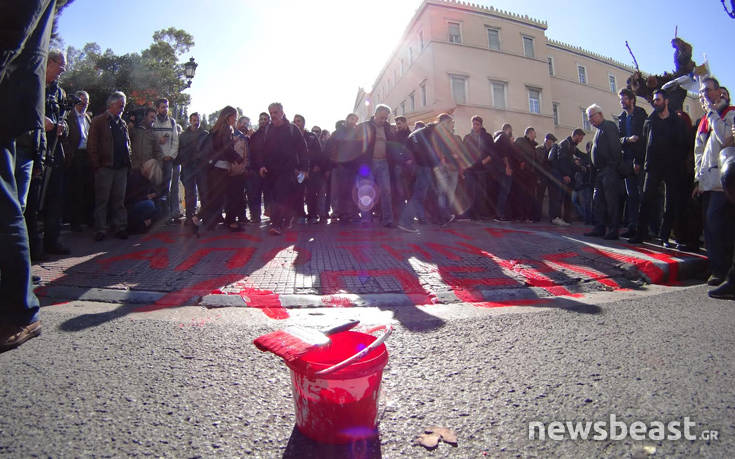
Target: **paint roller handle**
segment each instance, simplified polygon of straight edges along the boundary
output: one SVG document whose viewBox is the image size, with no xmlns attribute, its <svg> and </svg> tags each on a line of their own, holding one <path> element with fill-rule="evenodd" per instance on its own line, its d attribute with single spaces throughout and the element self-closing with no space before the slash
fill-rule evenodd
<svg viewBox="0 0 735 459">
<path fill-rule="evenodd" d="M 368 346 L 356 354 L 343 361 L 323 370 L 313 373 L 318 376 L 328 374 L 338 370 L 348 365 L 354 361 L 360 359 L 379 346 L 390 336 L 393 331 L 393 327 L 390 325 L 378 328 L 385 328 L 385 333 Z"/>
<path fill-rule="evenodd" d="M 329 336 L 342 332 L 347 331 L 357 326 L 361 322 L 358 320 L 351 320 L 343 324 L 338 325 L 322 331 L 323 334 Z"/>
</svg>

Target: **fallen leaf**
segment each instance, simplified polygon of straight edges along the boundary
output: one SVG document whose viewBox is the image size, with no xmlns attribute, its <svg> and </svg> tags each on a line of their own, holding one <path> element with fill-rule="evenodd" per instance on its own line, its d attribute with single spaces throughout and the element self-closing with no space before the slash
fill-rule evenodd
<svg viewBox="0 0 735 459">
<path fill-rule="evenodd" d="M 438 445 L 441 438 L 441 435 L 434 433 L 427 433 L 419 435 L 415 440 L 414 443 L 422 446 L 428 449 L 435 449 Z"/>
<path fill-rule="evenodd" d="M 426 429 L 425 430 L 426 433 L 432 433 L 439 434 L 444 442 L 448 443 L 454 446 L 457 446 L 457 436 L 455 432 L 448 428 L 444 427 L 437 426 L 433 426 Z"/>
<path fill-rule="evenodd" d="M 645 459 L 655 454 L 656 452 L 656 446 L 645 445 L 647 446 L 637 447 L 633 449 L 631 456 L 636 459 Z"/>
</svg>

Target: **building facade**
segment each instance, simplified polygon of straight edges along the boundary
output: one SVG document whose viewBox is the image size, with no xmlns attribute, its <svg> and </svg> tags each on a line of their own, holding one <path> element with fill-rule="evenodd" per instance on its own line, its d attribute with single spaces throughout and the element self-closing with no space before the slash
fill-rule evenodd
<svg viewBox="0 0 735 459">
<path fill-rule="evenodd" d="M 409 23 L 400 42 L 378 76 L 370 93 L 359 88 L 354 108 L 361 120 L 368 119 L 375 105 L 382 103 L 392 107 L 394 116 L 405 115 L 411 125 L 417 121 L 433 121 L 438 113 L 449 112 L 455 117 L 455 130 L 460 135 L 470 131 L 472 115 L 480 115 L 485 121 L 485 127 L 491 133 L 507 122 L 514 125 L 514 135 L 521 135 L 526 127 L 533 126 L 540 135 L 550 132 L 563 139 L 578 127 L 590 132 L 592 128 L 585 114 L 586 107 L 593 103 L 599 104 L 609 119 L 621 112 L 618 93 L 634 69 L 611 59 L 546 37 L 547 24 L 542 21 L 491 8 L 450 0 L 424 0 Z M 702 115 L 701 107 L 694 98 L 688 96 L 683 107 L 694 120 Z M 640 97 L 638 103 L 650 113 L 652 107 Z"/>
</svg>

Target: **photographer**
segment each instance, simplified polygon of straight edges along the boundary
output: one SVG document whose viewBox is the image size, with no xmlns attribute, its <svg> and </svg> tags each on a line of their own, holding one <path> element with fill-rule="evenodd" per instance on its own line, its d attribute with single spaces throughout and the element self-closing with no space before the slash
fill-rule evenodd
<svg viewBox="0 0 735 459">
<path fill-rule="evenodd" d="M 31 257 L 35 260 L 41 258 L 43 253 L 57 255 L 67 255 L 71 252 L 59 242 L 64 204 L 64 150 L 61 142 L 68 134 L 68 127 L 64 118 L 66 113 L 73 106 L 73 102 L 68 101 L 64 92 L 58 85 L 58 78 L 65 70 L 66 62 L 64 54 L 57 50 L 50 50 L 48 56 L 46 70 L 45 126 L 48 150 L 44 159 L 34 159 L 33 176 L 31 182 L 26 213 L 26 219 L 30 241 Z M 43 216 L 43 240 L 38 223 L 40 216 Z M 31 139 L 20 139 L 18 144 L 23 145 Z"/>
</svg>

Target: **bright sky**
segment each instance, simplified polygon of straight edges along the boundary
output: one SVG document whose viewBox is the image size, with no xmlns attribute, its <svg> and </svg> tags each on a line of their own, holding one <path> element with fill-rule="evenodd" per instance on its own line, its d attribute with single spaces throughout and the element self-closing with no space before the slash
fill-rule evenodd
<svg viewBox="0 0 735 459">
<path fill-rule="evenodd" d="M 395 47 L 422 0 L 232 0 L 228 1 L 178 0 L 171 1 L 149 0 L 76 0 L 64 12 L 60 20 L 60 34 L 65 44 L 80 48 L 89 41 L 120 54 L 139 51 L 151 45 L 153 31 L 170 27 L 182 28 L 194 36 L 195 46 L 181 61 L 193 56 L 200 65 L 189 92 L 193 98 L 189 112 L 211 113 L 227 105 L 239 106 L 254 122 L 271 101 L 281 101 L 289 118 L 298 113 L 304 115 L 308 126 L 317 124 L 332 131 L 335 122 L 352 111 L 358 87 L 369 89 Z M 735 29 L 735 20 L 726 15 L 719 0 L 616 1 L 558 0 L 552 3 L 545 0 L 478 1 L 474 2 L 548 21 L 547 37 L 590 50 L 632 66 L 632 60 L 625 46 L 628 41 L 643 72 L 658 73 L 675 69 L 670 41 L 678 24 L 678 36 L 693 45 L 693 58 L 699 65 L 707 54 L 713 74 L 735 93 L 735 60 L 732 56 L 732 33 Z"/>
</svg>

